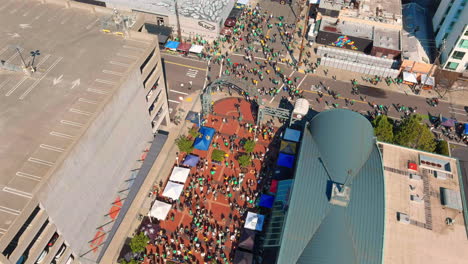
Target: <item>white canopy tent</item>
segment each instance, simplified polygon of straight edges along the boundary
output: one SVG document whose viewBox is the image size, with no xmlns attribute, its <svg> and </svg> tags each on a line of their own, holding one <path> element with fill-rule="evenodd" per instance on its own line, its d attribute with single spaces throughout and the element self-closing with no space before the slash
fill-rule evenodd
<svg viewBox="0 0 468 264">
<path fill-rule="evenodd" d="M 150 213 L 149 211 L 149 216 L 161 220 L 165 220 L 171 208 L 171 204 L 166 203 L 158 200 L 156 200 L 151 208 Z"/>
<path fill-rule="evenodd" d="M 247 215 L 244 227 L 245 228 L 253 230 L 262 231 L 264 222 L 264 215 L 256 214 L 257 213 L 248 212 Z"/>
<path fill-rule="evenodd" d="M 415 74 L 410 72 L 403 71 L 403 80 L 406 82 L 414 83 L 417 84 L 418 82 Z"/>
<path fill-rule="evenodd" d="M 171 175 L 169 179 L 170 180 L 176 182 L 185 183 L 188 177 L 190 170 L 189 168 L 179 167 L 174 167 Z"/>
<path fill-rule="evenodd" d="M 303 98 L 300 98 L 296 100 L 293 112 L 294 114 L 299 115 L 302 117 L 306 115 L 308 113 L 309 109 L 309 102 L 308 100 Z"/>
<path fill-rule="evenodd" d="M 179 199 L 181 193 L 182 193 L 184 186 L 185 185 L 177 183 L 170 181 L 169 180 L 164 190 L 162 195 L 164 196 L 172 199 L 175 200 Z"/>
<path fill-rule="evenodd" d="M 250 0 L 238 0 L 237 3 L 237 4 L 248 5 L 250 2 Z"/>
<path fill-rule="evenodd" d="M 434 77 L 426 75 L 427 74 L 422 74 L 421 77 L 421 84 L 424 84 L 426 86 L 433 86 L 435 85 L 435 81 Z"/>
<path fill-rule="evenodd" d="M 196 53 L 196 54 L 200 54 L 202 52 L 203 48 L 203 46 L 199 45 L 192 45 L 189 50 L 189 52 Z"/>
</svg>

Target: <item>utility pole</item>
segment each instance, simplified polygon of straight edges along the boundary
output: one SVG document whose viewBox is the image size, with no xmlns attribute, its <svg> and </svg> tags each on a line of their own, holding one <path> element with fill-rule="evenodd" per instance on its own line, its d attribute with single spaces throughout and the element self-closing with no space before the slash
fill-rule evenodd
<svg viewBox="0 0 468 264">
<path fill-rule="evenodd" d="M 178 39 L 181 43 L 182 42 L 181 31 L 180 21 L 178 9 L 178 4 L 177 0 L 174 0 L 175 4 L 175 11 L 177 23 L 177 31 Z"/>
<path fill-rule="evenodd" d="M 439 53 L 431 67 L 427 75 L 427 76 L 421 85 L 420 88 L 424 87 L 426 83 L 429 78 L 432 71 L 435 66 L 435 65 L 440 58 L 441 55 L 444 50 L 445 50 L 446 40 L 444 39 L 439 50 Z M 435 87 L 435 82 L 434 85 Z"/>
<path fill-rule="evenodd" d="M 311 4 L 309 4 L 308 0 L 305 0 L 307 4 L 308 5 L 307 10 L 305 17 L 304 26 L 302 34 L 302 38 L 300 50 L 298 66 L 301 66 L 302 64 L 302 57 L 304 46 L 305 37 L 307 32 L 308 24 L 308 18 L 311 6 Z M 300 14 L 299 15 L 300 17 Z"/>
</svg>

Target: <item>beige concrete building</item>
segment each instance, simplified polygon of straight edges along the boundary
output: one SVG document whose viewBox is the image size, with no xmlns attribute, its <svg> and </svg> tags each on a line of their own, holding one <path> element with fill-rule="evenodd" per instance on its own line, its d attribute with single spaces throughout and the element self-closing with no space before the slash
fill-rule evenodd
<svg viewBox="0 0 468 264">
<path fill-rule="evenodd" d="M 0 4 L 0 131 L 0 242 L 0 264 L 23 263 L 96 263 L 100 249 L 113 222 L 109 215 L 120 185 L 130 174 L 141 154 L 153 139 L 156 132 L 169 122 L 167 97 L 157 37 L 132 30 L 141 28 L 144 22 L 137 14 L 114 13 L 112 9 L 65 0 L 2 0 Z"/>
<path fill-rule="evenodd" d="M 385 183 L 385 204 L 386 208 L 383 263 L 416 264 L 436 264 L 443 263 L 460 264 L 465 263 L 468 258 L 468 247 L 467 226 L 465 220 L 467 216 L 467 206 L 459 165 L 456 159 L 379 142 L 378 144 L 382 154 L 383 159 Z M 408 168 L 410 163 L 417 165 L 412 169 Z"/>
</svg>

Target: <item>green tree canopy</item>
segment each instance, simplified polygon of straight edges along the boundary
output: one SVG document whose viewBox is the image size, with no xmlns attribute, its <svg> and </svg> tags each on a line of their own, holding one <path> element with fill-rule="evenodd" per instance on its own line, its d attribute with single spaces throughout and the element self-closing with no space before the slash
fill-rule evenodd
<svg viewBox="0 0 468 264">
<path fill-rule="evenodd" d="M 404 119 L 402 123 L 398 126 L 397 131 L 394 138 L 394 143 L 400 145 L 425 151 L 430 152 L 434 152 L 436 146 L 435 137 L 427 126 L 427 125 L 421 123 L 423 118 L 419 115 L 413 115 L 408 118 Z"/>
<path fill-rule="evenodd" d="M 190 139 L 186 136 L 180 136 L 175 140 L 176 144 L 181 152 L 190 153 L 193 151 L 193 140 Z"/>
<path fill-rule="evenodd" d="M 439 154 L 443 155 L 448 156 L 450 155 L 449 150 L 449 146 L 447 141 L 443 140 L 439 141 L 438 140 L 436 147 L 436 152 Z"/>
<path fill-rule="evenodd" d="M 141 232 L 133 237 L 130 242 L 130 247 L 133 253 L 139 253 L 144 251 L 149 241 L 149 238 L 145 234 Z"/>
<path fill-rule="evenodd" d="M 215 161 L 222 162 L 224 159 L 224 155 L 225 157 L 226 152 L 222 150 L 214 149 L 211 156 L 211 159 Z"/>
<path fill-rule="evenodd" d="M 256 142 L 253 140 L 247 140 L 244 144 L 244 146 L 243 147 L 246 152 L 249 153 L 253 152 L 254 148 L 255 150 Z"/>
<path fill-rule="evenodd" d="M 393 142 L 394 135 L 393 134 L 393 126 L 388 119 L 389 118 L 385 115 L 380 115 L 372 121 L 372 124 L 374 128 L 374 132 L 376 137 L 380 141 L 391 143 Z"/>
<path fill-rule="evenodd" d="M 243 168 L 247 167 L 251 165 L 251 156 L 247 154 L 243 154 L 245 155 L 241 155 L 238 159 L 239 165 Z"/>
<path fill-rule="evenodd" d="M 193 127 L 191 128 L 190 128 L 188 133 L 193 137 L 191 138 L 196 138 L 202 134 L 194 127 Z"/>
</svg>

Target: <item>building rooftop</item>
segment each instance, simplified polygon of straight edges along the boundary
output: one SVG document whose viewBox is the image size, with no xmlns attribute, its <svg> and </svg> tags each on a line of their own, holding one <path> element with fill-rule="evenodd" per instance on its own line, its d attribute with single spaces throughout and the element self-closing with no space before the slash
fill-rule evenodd
<svg viewBox="0 0 468 264">
<path fill-rule="evenodd" d="M 403 5 L 403 12 L 404 16 L 403 23 L 402 44 L 403 58 L 409 60 L 419 62 L 430 63 L 431 51 L 434 45 L 430 40 L 431 38 L 429 26 L 430 27 L 426 10 L 416 3 L 411 3 Z"/>
<path fill-rule="evenodd" d="M 378 47 L 395 50 L 401 50 L 400 47 L 400 32 L 399 30 L 395 30 L 378 27 L 374 27 L 373 45 L 374 47 Z"/>
<path fill-rule="evenodd" d="M 342 109 L 334 109 L 319 114 L 311 120 L 310 127 L 305 129 L 301 144 L 295 178 L 280 244 L 277 263 L 334 264 L 338 263 L 365 264 L 381 263 L 383 254 L 384 214 L 384 180 L 381 159 L 373 134 L 373 130 L 368 120 L 358 113 Z M 341 132 L 346 128 L 346 134 Z"/>
<path fill-rule="evenodd" d="M 403 263 L 426 264 L 451 263 L 458 264 L 465 263 L 468 256 L 468 239 L 464 215 L 466 211 L 466 200 L 462 194 L 459 180 L 461 176 L 458 165 L 455 159 L 379 142 L 383 158 L 386 192 L 386 206 L 384 263 Z M 399 222 L 397 216 L 400 212 L 408 216 L 409 223 Z M 416 171 L 408 169 L 408 162 L 414 162 L 418 167 Z M 445 198 L 454 198 L 449 205 L 441 205 Z M 449 207 L 458 207 L 461 201 L 463 206 L 462 210 L 453 209 Z M 452 225 L 447 224 L 448 219 L 455 221 Z M 446 196 L 449 189 L 451 196 Z"/>
<path fill-rule="evenodd" d="M 373 26 L 371 25 L 361 23 L 357 23 L 349 21 L 340 21 L 336 19 L 331 19 L 324 16 L 320 25 L 320 31 L 326 31 L 338 33 L 343 35 L 347 35 L 362 38 L 368 39 L 372 39 L 373 35 Z"/>
<path fill-rule="evenodd" d="M 201 0 L 178 0 L 178 11 L 180 15 L 187 17 L 214 22 L 218 22 L 222 19 L 227 17 L 233 6 L 234 1 L 228 0 L 215 0 L 211 1 Z M 106 2 L 125 7 L 129 7 L 135 10 L 150 12 L 155 14 L 168 15 L 175 15 L 175 1 L 171 0 L 105 0 Z"/>
<path fill-rule="evenodd" d="M 46 3 L 32 0 L 2 0 L 0 4 L 0 20 L 2 35 L 0 39 L 0 59 L 5 67 L 0 67 L 0 128 L 2 132 L 0 138 L 0 237 L 6 232 L 29 201 L 52 172 L 61 162 L 102 107 L 106 104 L 126 73 L 132 68 L 154 40 L 152 36 L 136 32 L 125 38 L 114 34 L 101 32 L 101 22 L 112 15 L 112 10 L 70 2 L 71 8 L 64 5 Z M 29 75 L 22 71 L 22 56 L 27 66 L 33 63 L 37 71 Z M 30 54 L 30 51 L 38 51 L 34 59 Z"/>
</svg>

